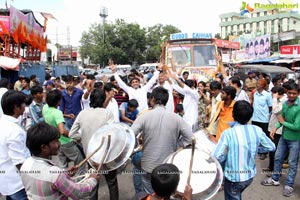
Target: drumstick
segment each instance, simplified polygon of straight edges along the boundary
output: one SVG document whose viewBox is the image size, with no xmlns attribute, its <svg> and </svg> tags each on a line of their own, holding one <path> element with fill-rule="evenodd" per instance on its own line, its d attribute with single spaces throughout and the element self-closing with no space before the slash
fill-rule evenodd
<svg viewBox="0 0 300 200">
<path fill-rule="evenodd" d="M 105 137 L 102 137 L 101 143 L 98 148 L 93 151 L 90 155 L 83 160 L 77 165 L 75 166 L 78 168 L 79 168 L 86 162 L 97 152 L 100 150 L 104 143 Z"/>
<path fill-rule="evenodd" d="M 189 170 L 187 181 L 187 185 L 190 185 L 191 173 L 192 173 L 193 161 L 194 156 L 195 144 L 195 138 L 193 135 L 192 140 L 192 152 L 190 161 Z"/>
<path fill-rule="evenodd" d="M 111 137 L 111 135 L 108 135 L 108 140 L 106 148 L 103 156 L 101 160 L 97 169 L 97 174 L 99 172 L 102 166 L 102 165 L 106 158 L 110 147 Z"/>
</svg>

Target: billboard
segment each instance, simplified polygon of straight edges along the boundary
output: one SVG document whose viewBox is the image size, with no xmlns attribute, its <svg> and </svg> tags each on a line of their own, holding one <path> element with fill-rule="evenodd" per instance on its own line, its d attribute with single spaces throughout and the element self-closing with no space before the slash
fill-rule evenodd
<svg viewBox="0 0 300 200">
<path fill-rule="evenodd" d="M 245 59 L 255 60 L 258 59 L 266 58 L 270 56 L 270 35 L 266 35 L 262 36 L 256 37 L 246 41 L 245 50 Z"/>
<path fill-rule="evenodd" d="M 30 34 L 32 30 L 34 32 L 32 33 L 39 35 L 43 35 L 43 27 L 39 24 L 36 21 L 34 16 L 32 12 L 30 12 L 26 14 L 23 13 L 12 6 L 10 6 L 10 32 L 12 33 L 17 29 L 19 24 L 22 22 L 23 25 L 25 25 L 27 32 L 27 34 Z"/>
</svg>

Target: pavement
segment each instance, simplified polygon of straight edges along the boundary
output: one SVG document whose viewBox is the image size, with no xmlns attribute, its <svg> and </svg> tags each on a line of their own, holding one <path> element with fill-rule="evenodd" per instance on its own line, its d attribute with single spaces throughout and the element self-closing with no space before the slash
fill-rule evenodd
<svg viewBox="0 0 300 200">
<path fill-rule="evenodd" d="M 262 172 L 262 168 L 266 168 L 268 165 L 268 157 L 264 160 L 259 160 L 257 157 L 256 161 L 257 167 L 257 173 L 252 183 L 242 194 L 242 198 L 246 200 L 300 200 L 300 176 L 299 174 L 300 168 L 298 165 L 298 171 L 296 179 L 295 178 L 294 192 L 293 196 L 289 197 L 285 197 L 282 195 L 284 184 L 287 174 L 288 170 L 283 168 L 283 173 L 280 180 L 281 186 L 263 186 L 259 183 L 266 178 L 266 173 Z M 134 189 L 132 181 L 132 174 L 130 174 L 132 167 L 133 166 L 129 163 L 126 167 L 123 173 L 118 175 L 119 187 L 120 200 L 134 200 L 135 198 L 134 193 Z M 104 177 L 100 183 L 99 192 L 99 200 L 109 200 L 108 189 Z M 224 200 L 224 191 L 219 191 L 211 200 Z M 193 200 L 201 200 L 201 197 L 197 196 L 193 196 Z"/>
<path fill-rule="evenodd" d="M 283 168 L 283 173 L 280 180 L 281 186 L 263 186 L 259 183 L 266 178 L 266 174 L 262 172 L 262 168 L 267 167 L 268 163 L 268 157 L 264 160 L 259 160 L 257 157 L 256 161 L 257 167 L 257 173 L 251 185 L 244 191 L 242 195 L 243 199 L 248 200 L 300 200 L 300 174 L 299 176 L 300 167 L 298 166 L 297 176 L 295 180 L 294 190 L 294 194 L 290 197 L 286 197 L 282 196 L 283 189 L 288 170 Z M 135 196 L 133 184 L 131 170 L 132 172 L 132 166 L 130 162 L 129 162 L 123 172 L 118 175 L 119 191 L 120 200 L 135 200 Z M 99 200 L 109 200 L 109 195 L 107 185 L 105 181 L 104 177 L 101 177 L 99 191 L 98 189 L 98 194 Z M 211 200 L 224 200 L 224 191 L 219 191 Z M 194 195 L 192 200 L 201 200 L 201 197 Z M 4 197 L 0 197 L 0 200 L 4 200 Z"/>
</svg>

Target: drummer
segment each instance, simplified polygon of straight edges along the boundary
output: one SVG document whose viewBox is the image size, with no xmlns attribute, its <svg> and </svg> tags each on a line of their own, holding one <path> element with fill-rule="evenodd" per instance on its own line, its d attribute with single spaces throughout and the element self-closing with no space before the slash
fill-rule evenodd
<svg viewBox="0 0 300 200">
<path fill-rule="evenodd" d="M 70 130 L 69 137 L 77 140 L 81 139 L 83 147 L 85 154 L 87 153 L 88 144 L 91 138 L 96 131 L 101 127 L 107 123 L 114 123 L 114 117 L 112 112 L 107 110 L 103 106 L 106 96 L 105 92 L 101 89 L 93 89 L 90 95 L 90 109 L 86 109 L 81 111 L 78 115 L 73 125 Z M 119 193 L 117 177 L 117 170 L 113 170 L 104 174 L 109 190 L 111 200 L 119 200 Z M 91 196 L 91 199 L 97 199 L 98 191 L 97 193 L 98 188 L 94 190 Z"/>
<path fill-rule="evenodd" d="M 88 197 L 95 186 L 100 179 L 99 173 L 91 173 L 89 177 L 83 183 L 79 184 L 72 181 L 71 176 L 73 176 L 78 168 L 72 167 L 66 171 L 54 165 L 51 161 L 51 156 L 59 154 L 58 153 L 60 146 L 59 138 L 60 134 L 58 130 L 44 122 L 42 122 L 35 125 L 28 130 L 26 144 L 32 155 L 32 156 L 25 160 L 20 170 L 20 173 L 28 198 L 36 200 L 49 199 L 57 200 L 70 198 L 73 199 L 82 199 Z"/>
<path fill-rule="evenodd" d="M 136 136 L 142 131 L 143 144 L 142 157 L 142 169 L 145 173 L 142 174 L 142 186 L 145 192 L 151 194 L 154 192 L 151 185 L 151 174 L 154 168 L 162 164 L 167 157 L 171 154 L 176 151 L 178 147 L 186 146 L 191 143 L 192 137 L 192 133 L 191 129 L 187 123 L 179 116 L 173 112 L 166 110 L 165 106 L 168 101 L 169 95 L 168 91 L 162 87 L 156 87 L 152 92 L 151 101 L 154 106 L 152 110 L 145 113 L 141 116 L 137 118 L 134 122 L 131 127 Z"/>
</svg>

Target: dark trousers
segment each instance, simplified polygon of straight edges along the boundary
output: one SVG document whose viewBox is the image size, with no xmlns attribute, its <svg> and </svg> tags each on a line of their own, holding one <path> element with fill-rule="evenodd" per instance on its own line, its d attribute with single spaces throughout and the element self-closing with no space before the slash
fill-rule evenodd
<svg viewBox="0 0 300 200">
<path fill-rule="evenodd" d="M 274 165 L 275 151 L 273 152 L 269 152 L 269 167 L 268 167 L 272 172 L 274 169 Z M 273 141 L 276 147 L 276 150 L 281 136 L 282 135 L 277 134 L 274 134 L 274 139 Z"/>
<path fill-rule="evenodd" d="M 246 181 L 240 182 L 232 182 L 225 178 L 224 185 L 224 192 L 225 200 L 241 200 L 242 198 L 242 192 L 252 183 L 253 179 L 253 178 L 250 179 Z"/>
<path fill-rule="evenodd" d="M 7 196 L 6 195 L 6 200 L 26 200 L 28 199 L 26 193 L 25 189 L 23 189 L 11 195 Z"/>
<path fill-rule="evenodd" d="M 268 124 L 268 123 L 259 122 L 255 121 L 252 121 L 252 125 L 255 125 L 261 128 L 265 134 L 269 137 Z M 261 154 L 266 154 L 268 153 L 264 151 L 263 148 L 259 148 L 258 153 Z M 261 144 L 260 147 L 262 147 Z M 260 150 L 261 149 L 263 150 Z"/>
<path fill-rule="evenodd" d="M 109 191 L 110 196 L 110 200 L 119 200 L 119 193 L 117 177 L 117 168 L 116 170 L 110 171 L 105 171 L 108 173 L 103 174 L 107 183 Z M 92 191 L 90 196 L 90 200 L 98 200 L 98 192 L 99 184 L 97 184 L 97 185 Z"/>
</svg>

